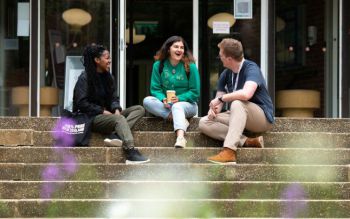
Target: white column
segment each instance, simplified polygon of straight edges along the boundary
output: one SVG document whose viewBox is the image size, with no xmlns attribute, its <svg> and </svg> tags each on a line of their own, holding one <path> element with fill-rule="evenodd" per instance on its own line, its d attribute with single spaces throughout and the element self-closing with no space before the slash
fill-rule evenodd
<svg viewBox="0 0 350 219">
<path fill-rule="evenodd" d="M 40 97 L 41 79 L 40 75 L 41 71 L 41 61 L 42 59 L 45 64 L 45 60 L 41 58 L 41 34 L 40 32 L 41 28 L 45 28 L 44 24 L 42 27 L 40 20 L 41 22 L 41 9 L 45 10 L 41 6 L 41 2 L 40 0 L 38 1 L 37 16 L 37 26 L 38 24 L 37 32 L 38 30 L 37 37 L 37 52 L 38 50 L 37 59 L 37 73 L 36 71 L 37 77 L 37 85 L 36 83 L 37 89 L 37 96 L 36 94 L 37 100 L 36 105 L 37 113 L 37 117 L 41 116 L 40 115 Z M 29 110 L 31 110 L 31 106 L 29 106 Z M 31 92 L 31 89 L 28 90 Z M 31 93 L 30 96 L 29 98 L 31 98 Z M 31 115 L 31 113 L 28 114 Z M 30 82 L 31 84 L 31 79 Z"/>
<path fill-rule="evenodd" d="M 125 39 L 126 17 L 126 0 L 120 0 L 119 3 L 119 23 L 118 27 L 119 39 L 118 45 L 119 43 L 119 52 L 118 50 L 119 56 L 119 65 L 118 69 L 119 83 L 119 89 L 120 103 L 122 108 L 126 108 L 126 43 Z"/>
<path fill-rule="evenodd" d="M 268 72 L 268 2 L 269 4 L 268 0 L 261 0 L 261 31 L 260 36 L 261 34 L 261 39 L 260 46 L 261 44 L 260 53 L 260 67 L 263 75 L 266 81 L 268 87 L 268 76 L 267 78 Z"/>
<path fill-rule="evenodd" d="M 339 71 L 339 75 L 338 82 L 339 86 L 338 90 L 339 94 L 338 104 L 339 110 L 339 118 L 342 118 L 342 109 L 343 97 L 342 86 L 343 70 L 342 66 L 343 56 L 342 48 L 343 44 L 343 6 L 343 0 L 339 0 L 339 42 L 339 57 L 338 61 Z"/>
</svg>

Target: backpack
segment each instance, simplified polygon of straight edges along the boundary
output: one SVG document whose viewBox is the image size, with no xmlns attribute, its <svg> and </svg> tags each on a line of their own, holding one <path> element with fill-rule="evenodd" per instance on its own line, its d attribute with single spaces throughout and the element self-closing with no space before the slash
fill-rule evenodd
<svg viewBox="0 0 350 219">
<path fill-rule="evenodd" d="M 160 61 L 159 70 L 160 77 L 163 71 L 164 66 L 164 62 L 162 61 Z M 186 75 L 188 80 L 189 78 L 190 70 L 188 73 L 186 70 Z"/>
</svg>

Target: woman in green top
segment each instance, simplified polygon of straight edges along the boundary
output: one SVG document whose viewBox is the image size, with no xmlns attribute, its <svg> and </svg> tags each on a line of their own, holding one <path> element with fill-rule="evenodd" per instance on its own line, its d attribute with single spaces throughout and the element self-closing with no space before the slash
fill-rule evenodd
<svg viewBox="0 0 350 219">
<path fill-rule="evenodd" d="M 174 131 L 176 132 L 177 138 L 176 142 L 174 146 L 178 148 L 182 148 L 186 147 L 186 141 L 184 135 L 189 125 L 187 118 L 193 117 L 197 114 L 198 110 L 197 102 L 200 94 L 200 79 L 198 70 L 194 62 L 194 59 L 189 49 L 187 44 L 183 38 L 179 36 L 172 36 L 166 40 L 160 49 L 154 57 L 156 61 L 153 65 L 151 80 L 151 86 L 150 91 L 152 96 L 146 97 L 143 102 L 145 109 L 152 114 L 163 118 L 173 120 L 174 126 Z M 175 95 L 167 101 L 167 91 L 171 90 L 175 91 Z"/>
</svg>

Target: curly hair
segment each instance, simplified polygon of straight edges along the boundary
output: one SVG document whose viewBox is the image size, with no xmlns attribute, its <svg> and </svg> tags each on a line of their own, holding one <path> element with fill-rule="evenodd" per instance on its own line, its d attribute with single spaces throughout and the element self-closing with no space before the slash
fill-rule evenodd
<svg viewBox="0 0 350 219">
<path fill-rule="evenodd" d="M 182 61 L 184 64 L 187 73 L 188 71 L 189 73 L 189 66 L 191 62 L 195 62 L 195 60 L 190 50 L 189 49 L 188 45 L 184 39 L 180 36 L 171 36 L 165 41 L 154 57 L 155 60 L 159 60 L 162 62 L 170 56 L 169 50 L 172 45 L 176 42 L 182 42 L 184 45 L 184 55 L 182 59 Z"/>
<path fill-rule="evenodd" d="M 85 68 L 85 73 L 86 71 L 87 76 L 89 91 L 88 91 L 90 94 L 96 92 L 97 89 L 99 89 L 97 82 L 98 80 L 97 66 L 95 60 L 95 58 L 100 58 L 103 54 L 105 51 L 109 51 L 104 47 L 105 46 L 92 44 L 93 45 L 90 45 L 86 46 L 83 52 L 82 63 Z M 108 80 L 108 85 L 107 90 L 109 94 L 113 93 L 114 91 L 114 86 L 113 79 L 110 73 L 109 75 Z"/>
</svg>

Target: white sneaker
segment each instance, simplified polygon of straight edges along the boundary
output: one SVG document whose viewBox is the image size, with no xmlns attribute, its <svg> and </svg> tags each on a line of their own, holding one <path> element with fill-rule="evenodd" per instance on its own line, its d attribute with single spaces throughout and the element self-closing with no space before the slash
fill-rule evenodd
<svg viewBox="0 0 350 219">
<path fill-rule="evenodd" d="M 186 146 L 187 141 L 186 140 L 184 137 L 177 137 L 176 142 L 174 146 L 176 148 L 185 148 Z"/>
<path fill-rule="evenodd" d="M 105 137 L 104 142 L 107 146 L 115 147 L 119 147 L 122 146 L 123 141 L 119 139 L 115 138 L 115 139 L 106 138 Z"/>
</svg>

